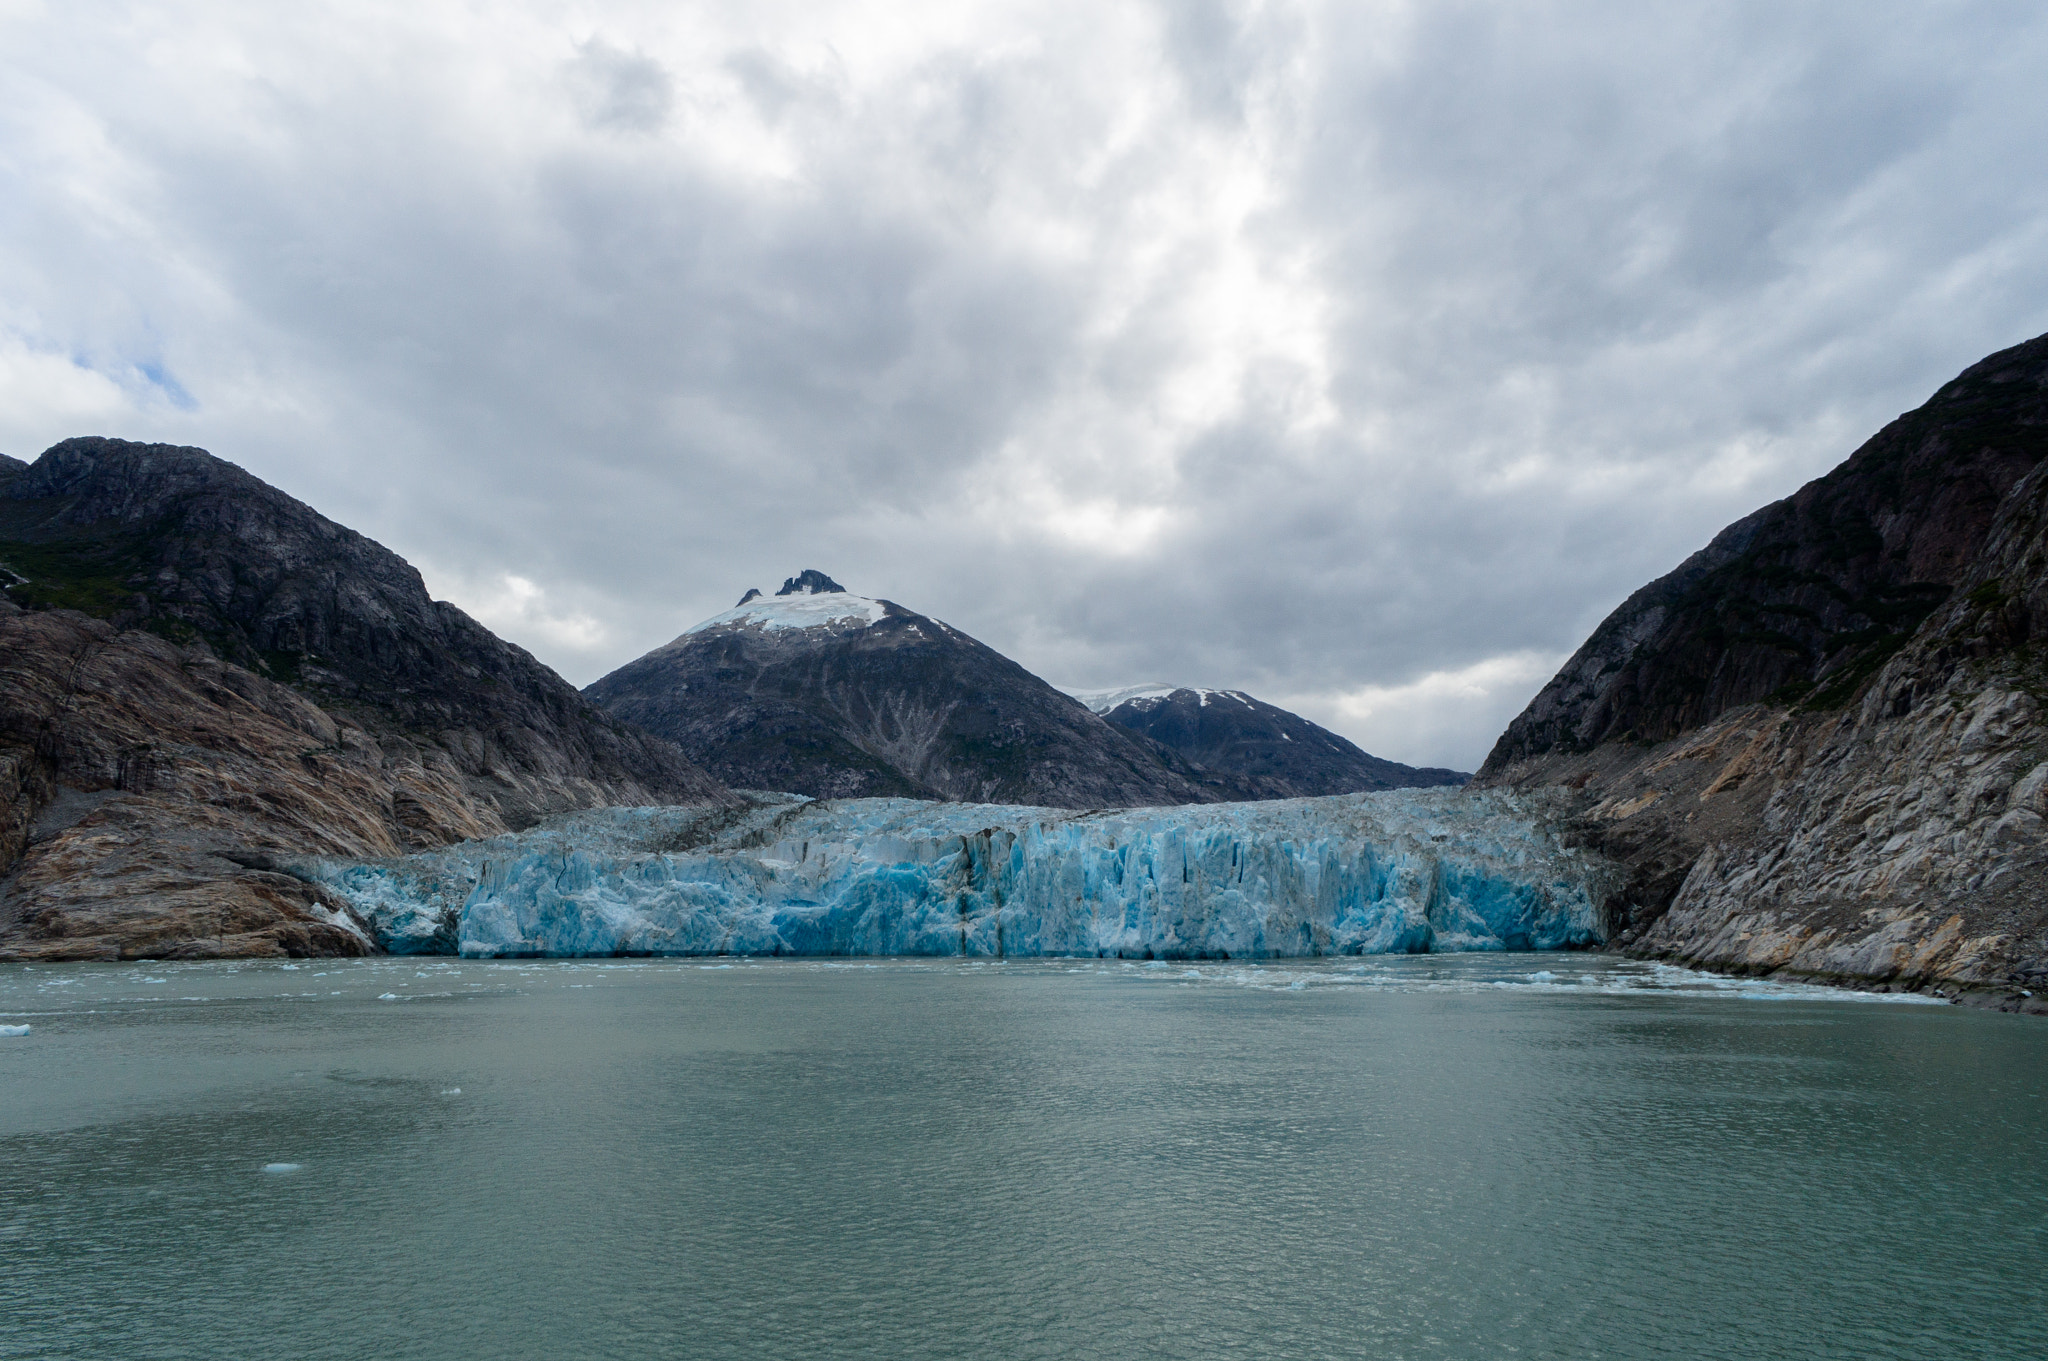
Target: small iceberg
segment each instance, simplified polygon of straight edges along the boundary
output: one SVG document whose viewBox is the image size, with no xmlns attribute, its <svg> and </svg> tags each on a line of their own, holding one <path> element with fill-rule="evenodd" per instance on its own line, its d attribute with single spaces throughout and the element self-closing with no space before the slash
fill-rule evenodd
<svg viewBox="0 0 2048 1361">
<path fill-rule="evenodd" d="M 302 1164 L 290 1162 L 272 1162 L 264 1165 L 263 1170 L 266 1174 L 281 1175 L 293 1173 L 302 1169 Z"/>
<path fill-rule="evenodd" d="M 31 1032 L 32 1026 L 28 1024 L 15 1025 L 11 1024 L 0 1025 L 0 1036 L 26 1036 Z"/>
</svg>

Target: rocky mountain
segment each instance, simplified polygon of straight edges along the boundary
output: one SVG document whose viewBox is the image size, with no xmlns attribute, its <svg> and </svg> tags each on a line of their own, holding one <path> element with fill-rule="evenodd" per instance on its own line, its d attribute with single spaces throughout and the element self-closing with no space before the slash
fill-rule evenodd
<svg viewBox="0 0 2048 1361">
<path fill-rule="evenodd" d="M 362 938 L 299 881 L 266 868 L 276 853 L 381 855 L 520 828 L 558 811 L 617 804 L 700 803 L 729 796 L 671 744 L 610 718 L 537 660 L 429 594 L 416 571 L 394 554 L 203 450 L 80 438 L 56 445 L 33 464 L 0 466 L 0 958 L 326 952 L 362 947 Z"/>
<path fill-rule="evenodd" d="M 1616 938 L 1630 951 L 1720 967 L 1953 990 L 2019 1009 L 2048 1010 L 2048 736 L 2038 721 L 2048 690 L 2048 426 L 2048 335 L 1975 363 L 1920 408 L 1898 418 L 1827 475 L 1730 527 L 1699 553 L 1622 604 L 1503 734 L 1474 783 L 1572 792 L 1578 837 L 1626 864 L 1631 881 L 1610 906 Z"/>
<path fill-rule="evenodd" d="M 1177 754 L 1111 724 L 1002 655 L 948 625 L 888 601 L 851 594 L 821 572 L 806 570 L 770 597 L 751 589 L 736 606 L 596 682 L 584 693 L 618 717 L 671 740 L 728 785 L 828 797 L 896 796 L 1067 807 L 1111 807 L 1208 802 L 1227 797 Z"/>
<path fill-rule="evenodd" d="M 1295 714 L 1239 691 L 1151 685 L 1107 691 L 1070 693 L 1108 721 L 1178 752 L 1237 799 L 1287 799 L 1383 789 L 1461 785 L 1470 775 L 1441 768 L 1416 768 L 1370 755 L 1346 739 Z"/>
</svg>

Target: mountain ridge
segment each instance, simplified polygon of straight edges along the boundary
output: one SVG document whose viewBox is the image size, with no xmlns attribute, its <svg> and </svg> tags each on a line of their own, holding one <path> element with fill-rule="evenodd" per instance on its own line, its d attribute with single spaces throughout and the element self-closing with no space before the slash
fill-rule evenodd
<svg viewBox="0 0 2048 1361">
<path fill-rule="evenodd" d="M 2048 343 L 2044 335 L 1975 362 L 1821 478 L 1727 527 L 1709 545 L 1620 605 L 1501 735 L 1474 785 L 1568 792 L 1579 840 L 1626 866 L 1628 882 L 1609 906 L 1618 944 L 1632 953 L 1718 968 L 1947 991 L 2015 1010 L 2048 1011 L 2048 740 L 2040 725 L 2048 678 Z"/>
<path fill-rule="evenodd" d="M 316 892 L 272 867 L 279 852 L 382 855 L 525 826 L 560 811 L 619 803 L 703 803 L 731 797 L 670 744 L 611 719 L 540 662 L 426 592 L 418 573 L 396 555 L 204 450 L 88 437 L 60 442 L 31 465 L 1 464 L 0 469 L 0 957 L 114 957 L 351 952 L 366 939 L 322 906 Z"/>
<path fill-rule="evenodd" d="M 834 798 L 888 796 L 1081 807 L 1213 802 L 1222 797 L 1197 770 L 1168 750 L 1107 723 L 1015 662 L 951 626 L 890 601 L 850 593 L 822 573 L 808 568 L 771 598 L 749 592 L 735 608 L 704 621 L 587 687 L 584 693 L 625 720 L 670 738 L 729 785 Z"/>
<path fill-rule="evenodd" d="M 1344 738 L 1301 716 L 1240 691 L 1177 686 L 1147 685 L 1093 692 L 1067 692 L 1109 721 L 1175 750 L 1211 776 L 1228 782 L 1244 799 L 1285 799 L 1385 789 L 1462 785 L 1470 775 L 1441 768 L 1417 768 L 1371 755 Z"/>
</svg>

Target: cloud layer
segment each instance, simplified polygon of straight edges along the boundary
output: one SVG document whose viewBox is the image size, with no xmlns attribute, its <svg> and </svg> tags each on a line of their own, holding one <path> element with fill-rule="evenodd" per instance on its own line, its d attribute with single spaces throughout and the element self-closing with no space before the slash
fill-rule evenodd
<svg viewBox="0 0 2048 1361">
<path fill-rule="evenodd" d="M 840 5 L 0 3 L 0 450 L 24 457 L 78 432 L 202 443 L 406 554 L 434 587 L 582 683 L 804 566 L 951 621 L 1057 682 L 1097 688 L 1152 679 L 1243 688 L 1298 708 L 1392 758 L 1465 767 L 1606 610 L 1741 513 L 1794 489 L 1977 356 L 2048 329 L 2048 19 L 2033 5 L 1527 4 Z"/>
</svg>

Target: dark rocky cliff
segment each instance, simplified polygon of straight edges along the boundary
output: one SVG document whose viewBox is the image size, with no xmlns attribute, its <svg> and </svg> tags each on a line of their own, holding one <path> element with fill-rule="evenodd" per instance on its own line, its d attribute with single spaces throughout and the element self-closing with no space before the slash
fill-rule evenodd
<svg viewBox="0 0 2048 1361">
<path fill-rule="evenodd" d="M 1475 783 L 1574 790 L 1580 837 L 1628 865 L 1633 879 L 1611 908 L 1620 944 L 1637 952 L 1727 967 L 1960 990 L 2023 1010 L 2047 1008 L 2048 896 L 2048 740 L 2038 722 L 2048 685 L 2040 643 L 2048 606 L 2048 336 L 1987 357 L 1871 440 L 1830 474 L 1725 530 L 1709 547 L 1623 603 L 1503 734 Z"/>
<path fill-rule="evenodd" d="M 1990 357 L 1964 371 L 1923 406 L 1896 419 L 1829 474 L 1734 524 L 1670 574 L 1644 587 L 1615 610 L 1499 740 L 1480 774 L 1490 776 L 1516 761 L 1556 751 L 1587 751 L 1607 740 L 1663 741 L 1738 706 L 1761 702 L 1840 708 L 1899 649 L 1972 567 L 2007 493 L 2048 454 L 2048 393 L 2040 381 L 2048 355 L 2046 336 Z"/>
<path fill-rule="evenodd" d="M 0 881 L 0 953 L 60 955 L 265 952 L 337 945 L 302 891 L 261 867 L 269 851 L 382 854 L 525 826 L 553 812 L 614 803 L 688 803 L 725 798 L 723 788 L 672 745 L 606 715 L 540 662 L 428 594 L 417 573 L 394 554 L 202 450 L 83 438 L 56 445 L 32 466 L 0 466 Z"/>
<path fill-rule="evenodd" d="M 730 785 L 828 797 L 897 796 L 1068 807 L 1134 806 L 1216 801 L 1229 795 L 1204 785 L 1201 774 L 1171 752 L 1114 726 L 992 649 L 945 624 L 890 602 L 849 595 L 820 573 L 806 573 L 769 598 L 750 591 L 740 607 L 604 677 L 584 693 L 621 718 L 666 737 Z"/>
<path fill-rule="evenodd" d="M 1386 789 L 1464 784 L 1468 774 L 1440 768 L 1416 768 L 1370 755 L 1346 739 L 1298 715 L 1238 691 L 1182 687 L 1118 698 L 1114 695 L 1080 697 L 1113 724 L 1160 743 L 1200 767 L 1211 784 L 1236 799 L 1286 799 Z"/>
</svg>

